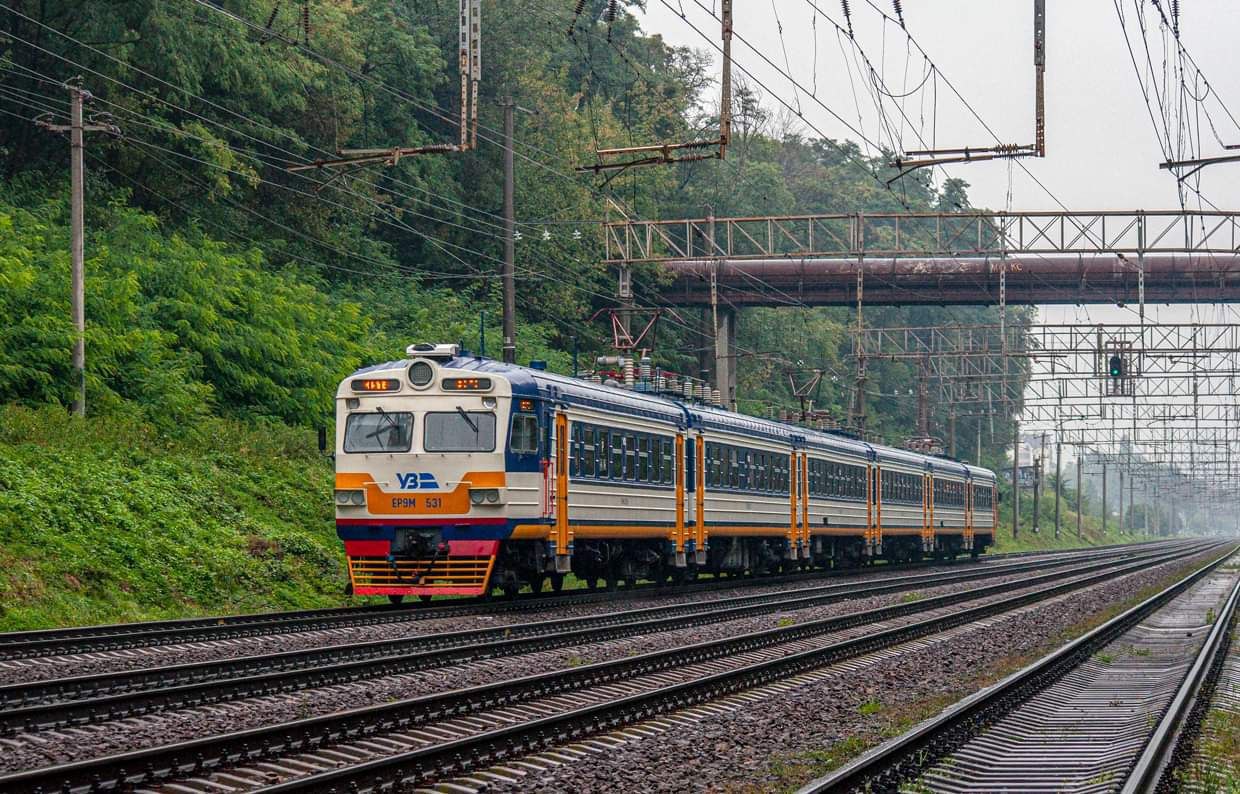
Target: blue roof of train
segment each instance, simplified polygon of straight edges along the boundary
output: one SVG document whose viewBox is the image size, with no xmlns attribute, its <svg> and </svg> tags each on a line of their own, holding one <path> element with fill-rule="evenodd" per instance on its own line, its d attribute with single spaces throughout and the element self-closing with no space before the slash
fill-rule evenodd
<svg viewBox="0 0 1240 794">
<path fill-rule="evenodd" d="M 917 453 L 804 428 L 772 420 L 736 413 L 719 407 L 685 403 L 658 395 L 595 383 L 487 358 L 459 356 L 441 363 L 442 367 L 503 376 L 509 381 L 514 395 L 562 401 L 572 404 L 609 410 L 619 409 L 632 415 L 666 422 L 682 428 L 691 427 L 738 432 L 830 451 L 865 459 L 894 462 L 993 481 L 996 475 L 989 470 L 942 458 L 935 458 Z M 370 366 L 357 370 L 351 377 L 379 370 L 409 365 L 413 359 L 405 359 Z"/>
</svg>

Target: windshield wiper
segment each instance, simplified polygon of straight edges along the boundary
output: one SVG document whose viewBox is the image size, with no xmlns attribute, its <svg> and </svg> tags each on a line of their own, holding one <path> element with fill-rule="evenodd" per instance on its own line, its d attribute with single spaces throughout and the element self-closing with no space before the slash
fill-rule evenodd
<svg viewBox="0 0 1240 794">
<path fill-rule="evenodd" d="M 456 410 L 476 435 L 479 433 L 478 425 L 471 419 L 469 415 L 460 405 L 456 406 Z"/>
<path fill-rule="evenodd" d="M 397 422 L 380 407 L 376 405 L 376 411 L 386 424 L 378 427 L 372 432 L 366 435 L 366 438 L 375 438 L 381 433 L 390 428 L 399 432 L 399 427 Z"/>
</svg>

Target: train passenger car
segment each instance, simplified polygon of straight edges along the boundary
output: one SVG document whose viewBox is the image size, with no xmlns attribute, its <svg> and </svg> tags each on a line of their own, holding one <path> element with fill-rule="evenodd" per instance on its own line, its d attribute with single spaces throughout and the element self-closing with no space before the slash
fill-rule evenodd
<svg viewBox="0 0 1240 794">
<path fill-rule="evenodd" d="M 559 588 L 570 571 L 589 584 L 681 579 L 701 573 L 764 573 L 814 565 L 855 565 L 880 556 L 895 561 L 982 551 L 993 534 L 994 475 L 986 470 L 695 404 L 460 354 L 455 345 L 411 345 L 408 358 L 358 370 L 337 389 L 336 504 L 338 534 L 344 543 L 352 593 L 392 597 L 515 592 L 523 586 Z M 989 509 L 986 524 L 977 524 L 978 506 Z"/>
</svg>

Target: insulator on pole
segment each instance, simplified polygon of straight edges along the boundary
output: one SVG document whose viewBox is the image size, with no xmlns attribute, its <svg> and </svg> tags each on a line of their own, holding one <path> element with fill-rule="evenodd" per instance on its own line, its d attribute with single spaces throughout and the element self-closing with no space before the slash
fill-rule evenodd
<svg viewBox="0 0 1240 794">
<path fill-rule="evenodd" d="M 893 0 L 894 11 L 901 26 L 903 29 L 905 27 L 905 23 L 902 10 L 902 4 L 901 0 Z"/>
<path fill-rule="evenodd" d="M 850 38 L 854 38 L 854 34 L 849 3 L 848 0 L 841 0 L 842 10 L 847 23 Z"/>
</svg>

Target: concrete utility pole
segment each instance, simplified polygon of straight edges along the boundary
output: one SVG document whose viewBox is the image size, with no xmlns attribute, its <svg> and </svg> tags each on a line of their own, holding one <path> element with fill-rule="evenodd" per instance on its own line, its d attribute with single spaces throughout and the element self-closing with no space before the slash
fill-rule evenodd
<svg viewBox="0 0 1240 794">
<path fill-rule="evenodd" d="M 1045 433 L 1043 433 L 1040 444 L 1038 454 L 1035 465 L 1034 479 L 1033 510 L 1033 530 L 1034 534 L 1040 534 L 1040 498 L 1042 494 L 1043 467 L 1043 463 L 1045 455 Z"/>
<path fill-rule="evenodd" d="M 1118 505 L 1119 511 L 1117 524 L 1120 531 L 1124 531 L 1125 525 L 1124 498 L 1124 471 L 1121 467 L 1119 471 L 1119 494 Z"/>
<path fill-rule="evenodd" d="M 1076 528 L 1078 541 L 1082 539 L 1082 522 L 1083 504 L 1082 481 L 1082 460 L 1081 451 L 1078 447 L 1076 461 Z"/>
<path fill-rule="evenodd" d="M 1101 495 L 1102 509 L 1102 532 L 1105 537 L 1107 526 L 1107 515 L 1108 511 L 1107 490 L 1107 468 L 1105 460 L 1102 465 L 1102 491 Z"/>
<path fill-rule="evenodd" d="M 1059 540 L 1061 528 L 1061 463 L 1062 445 L 1057 438 L 1056 448 L 1055 465 L 1055 538 Z"/>
<path fill-rule="evenodd" d="M 1013 426 L 1013 449 L 1012 482 L 1013 486 L 1012 497 L 1012 533 L 1013 539 L 1017 539 L 1019 528 L 1019 448 L 1020 444 L 1019 421 L 1014 419 Z"/>
<path fill-rule="evenodd" d="M 507 363 L 516 363 L 515 331 L 515 241 L 516 237 L 515 220 L 515 189 L 514 144 L 515 111 L 531 114 L 535 112 L 518 106 L 509 95 L 500 102 L 504 112 L 504 184 L 503 207 L 505 229 L 504 252 L 502 271 L 503 309 L 502 328 L 502 360 Z"/>
<path fill-rule="evenodd" d="M 71 311 L 75 332 L 72 354 L 72 361 L 75 395 L 71 409 L 74 414 L 84 417 L 86 410 L 85 375 L 84 213 L 84 133 L 97 131 L 117 133 L 118 129 L 112 124 L 83 124 L 83 104 L 92 97 L 86 90 L 74 85 L 67 85 L 70 96 L 70 123 L 66 125 L 52 124 L 44 118 L 35 122 L 48 131 L 60 133 L 69 132 L 71 156 L 70 166 L 71 186 Z"/>
<path fill-rule="evenodd" d="M 502 360 L 507 363 L 515 363 L 515 185 L 513 140 L 515 105 L 511 97 L 506 97 L 501 101 L 504 112 L 504 186 L 503 207 L 505 227 L 504 256 L 502 276 L 503 302 L 502 335 Z"/>
</svg>

